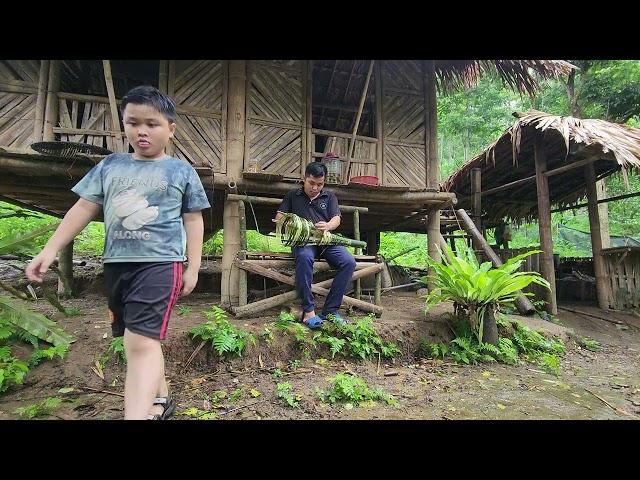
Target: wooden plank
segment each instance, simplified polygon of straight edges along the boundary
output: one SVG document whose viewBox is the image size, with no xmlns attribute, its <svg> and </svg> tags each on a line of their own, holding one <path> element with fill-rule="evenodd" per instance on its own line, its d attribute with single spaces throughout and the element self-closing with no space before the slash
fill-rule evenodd
<svg viewBox="0 0 640 480">
<path fill-rule="evenodd" d="M 608 308 L 608 304 L 606 284 L 606 278 L 604 274 L 604 260 L 602 254 L 602 238 L 600 228 L 599 214 L 597 204 L 597 194 L 595 174 L 595 169 L 593 163 L 588 163 L 584 168 L 584 172 L 588 202 L 588 206 L 593 257 L 595 278 L 596 278 L 596 286 L 599 306 L 603 309 Z"/>
<path fill-rule="evenodd" d="M 355 139 L 360 122 L 364 105 L 367 95 L 369 85 L 374 66 L 375 60 L 371 60 L 369 66 L 358 108 L 350 141 L 345 171 L 345 177 L 344 184 L 348 183 L 349 177 L 349 167 L 353 154 L 355 146 Z"/>
</svg>

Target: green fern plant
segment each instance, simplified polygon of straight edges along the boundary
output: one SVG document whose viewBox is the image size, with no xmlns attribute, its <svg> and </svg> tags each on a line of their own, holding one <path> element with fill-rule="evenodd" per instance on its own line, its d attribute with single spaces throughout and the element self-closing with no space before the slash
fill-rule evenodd
<svg viewBox="0 0 640 480">
<path fill-rule="evenodd" d="M 203 341 L 211 343 L 212 347 L 221 357 L 227 354 L 234 353 L 240 356 L 245 348 L 248 341 L 252 342 L 255 346 L 255 336 L 230 324 L 225 311 L 217 306 L 213 306 L 211 310 L 203 312 L 210 320 L 191 329 L 189 333 L 194 339 L 198 338 Z"/>
<path fill-rule="evenodd" d="M 51 415 L 58 407 L 62 401 L 60 398 L 54 397 L 49 397 L 39 403 L 23 407 L 17 408 L 14 413 L 19 414 L 22 418 L 31 419 L 38 417 Z"/>
<path fill-rule="evenodd" d="M 362 378 L 344 373 L 338 373 L 328 380 L 331 382 L 331 390 L 325 391 L 317 388 L 316 393 L 321 400 L 326 403 L 334 404 L 338 402 L 346 402 L 359 405 L 363 402 L 381 400 L 392 406 L 398 406 L 399 404 L 395 398 L 380 388 L 370 388 Z"/>
<path fill-rule="evenodd" d="M 28 364 L 14 357 L 13 357 L 10 346 L 4 345 L 6 346 L 0 346 L 0 393 L 4 392 L 12 385 L 21 385 L 29 369 Z"/>
<path fill-rule="evenodd" d="M 282 399 L 289 406 L 293 408 L 299 408 L 299 401 L 301 400 L 301 396 L 293 393 L 291 384 L 288 382 L 277 383 L 276 392 L 276 397 Z"/>
<path fill-rule="evenodd" d="M 444 301 L 452 301 L 464 307 L 469 315 L 469 321 L 478 340 L 482 344 L 485 317 L 488 311 L 492 319 L 497 310 L 513 306 L 517 295 L 532 295 L 518 292 L 532 282 L 549 288 L 549 283 L 536 272 L 516 272 L 525 258 L 540 251 L 530 251 L 510 259 L 500 267 L 493 268 L 491 262 L 478 263 L 473 249 L 464 242 L 457 242 L 455 255 L 449 246 L 445 245 L 446 254 L 440 251 L 442 263 L 427 258 L 428 265 L 435 271 L 435 275 L 425 277 L 424 282 L 433 282 L 434 288 L 426 297 L 426 312 L 435 305 Z"/>
<path fill-rule="evenodd" d="M 109 348 L 108 346 L 107 352 L 115 356 L 117 363 L 122 363 L 124 366 L 127 363 L 126 354 L 124 346 L 124 335 L 119 337 L 114 337 L 110 343 Z"/>
</svg>

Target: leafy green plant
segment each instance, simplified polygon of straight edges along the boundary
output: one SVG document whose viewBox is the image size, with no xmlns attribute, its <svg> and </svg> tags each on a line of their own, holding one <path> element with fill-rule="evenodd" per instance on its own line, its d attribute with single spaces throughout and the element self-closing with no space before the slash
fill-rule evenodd
<svg viewBox="0 0 640 480">
<path fill-rule="evenodd" d="M 38 417 L 51 415 L 56 408 L 61 404 L 62 400 L 57 397 L 49 397 L 39 403 L 23 407 L 17 408 L 14 413 L 19 414 L 22 418 L 31 419 Z"/>
<path fill-rule="evenodd" d="M 272 373 L 272 374 L 274 377 L 275 378 L 281 378 L 285 375 L 284 374 L 281 369 L 277 368 L 275 368 Z"/>
<path fill-rule="evenodd" d="M 178 309 L 178 314 L 182 316 L 184 315 L 188 315 L 192 311 L 192 307 L 188 306 L 179 306 Z"/>
<path fill-rule="evenodd" d="M 300 360 L 296 359 L 289 361 L 289 366 L 290 370 L 294 371 L 298 369 L 299 368 L 301 363 Z"/>
<path fill-rule="evenodd" d="M 337 373 L 334 377 L 329 379 L 331 383 L 331 390 L 325 391 L 317 388 L 316 392 L 319 398 L 324 402 L 332 404 L 339 402 L 347 402 L 358 405 L 366 401 L 384 400 L 387 404 L 394 406 L 400 405 L 395 398 L 380 388 L 370 388 L 362 378 L 344 373 Z"/>
<path fill-rule="evenodd" d="M 186 416 L 200 420 L 214 420 L 218 418 L 218 416 L 216 412 L 205 410 L 201 410 L 196 407 L 192 407 L 176 413 L 180 415 Z"/>
<path fill-rule="evenodd" d="M 213 306 L 209 311 L 202 312 L 210 320 L 191 329 L 189 332 L 193 339 L 198 338 L 205 342 L 210 342 L 213 348 L 221 357 L 229 353 L 235 353 L 240 357 L 249 340 L 255 345 L 255 337 L 251 334 L 230 324 L 225 311 L 217 306 Z"/>
<path fill-rule="evenodd" d="M 587 349 L 588 350 L 595 352 L 600 351 L 601 347 L 600 343 L 587 337 L 580 337 L 578 341 L 578 344 L 582 347 Z"/>
<path fill-rule="evenodd" d="M 425 277 L 425 281 L 432 281 L 435 288 L 426 296 L 426 311 L 442 301 L 452 301 L 462 306 L 467 310 L 472 328 L 480 343 L 482 344 L 485 314 L 489 311 L 493 319 L 496 310 L 502 307 L 512 307 L 518 291 L 532 283 L 538 284 L 549 288 L 549 283 L 536 272 L 516 272 L 525 258 L 540 251 L 534 250 L 514 257 L 498 268 L 492 268 L 491 262 L 478 263 L 473 249 L 464 242 L 458 242 L 455 255 L 449 245 L 444 245 L 447 255 L 441 251 L 442 263 L 428 259 L 429 266 L 434 268 L 436 275 Z"/>
<path fill-rule="evenodd" d="M 276 396 L 281 399 L 285 401 L 287 405 L 293 408 L 299 408 L 299 401 L 301 400 L 301 396 L 297 395 L 294 395 L 291 384 L 288 382 L 277 383 Z"/>
<path fill-rule="evenodd" d="M 125 349 L 124 346 L 124 335 L 119 337 L 114 337 L 111 341 L 107 351 L 116 357 L 116 362 L 126 365 L 127 362 Z"/>
<path fill-rule="evenodd" d="M 432 358 L 452 358 L 456 363 L 471 364 L 496 361 L 509 364 L 518 364 L 520 356 L 533 363 L 541 365 L 547 372 L 559 375 L 560 369 L 560 362 L 559 357 L 565 353 L 564 343 L 559 339 L 549 339 L 514 320 L 513 324 L 514 330 L 510 338 L 500 337 L 497 345 L 478 342 L 477 337 L 472 333 L 468 323 L 462 322 L 456 325 L 455 331 L 457 336 L 449 343 L 430 343 L 422 340 L 418 350 L 421 355 Z"/>
<path fill-rule="evenodd" d="M 21 385 L 29 369 L 28 364 L 14 357 L 13 357 L 10 346 L 0 346 L 0 393 L 6 391 L 12 384 L 17 385 Z"/>
<path fill-rule="evenodd" d="M 377 334 L 373 324 L 374 320 L 372 314 L 367 316 L 356 318 L 355 321 L 344 325 L 329 324 L 323 329 L 322 336 L 318 337 L 318 341 L 329 344 L 331 348 L 332 356 L 338 353 L 340 353 L 346 356 L 370 360 L 375 356 L 380 355 L 385 358 L 392 358 L 401 352 L 393 342 L 384 342 Z M 326 333 L 335 333 L 343 337 L 342 339 L 338 337 L 332 337 Z M 344 344 L 339 340 L 344 340 Z"/>
<path fill-rule="evenodd" d="M 62 360 L 68 351 L 69 346 L 65 344 L 61 344 L 56 346 L 50 346 L 44 349 L 37 348 L 31 353 L 29 357 L 28 362 L 30 368 L 34 367 L 38 365 L 42 359 L 52 359 L 57 356 Z"/>
</svg>

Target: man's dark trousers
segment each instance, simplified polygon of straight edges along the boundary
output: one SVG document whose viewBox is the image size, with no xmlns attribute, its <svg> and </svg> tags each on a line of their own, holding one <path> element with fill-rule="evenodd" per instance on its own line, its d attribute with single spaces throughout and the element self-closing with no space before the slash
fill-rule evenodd
<svg viewBox="0 0 640 480">
<path fill-rule="evenodd" d="M 338 273 L 334 279 L 324 305 L 322 313 L 324 316 L 337 313 L 356 266 L 355 259 L 344 246 L 305 246 L 303 247 L 294 247 L 293 252 L 295 260 L 296 286 L 305 313 L 315 310 L 314 298 L 311 290 L 314 258 L 324 258 Z"/>
</svg>

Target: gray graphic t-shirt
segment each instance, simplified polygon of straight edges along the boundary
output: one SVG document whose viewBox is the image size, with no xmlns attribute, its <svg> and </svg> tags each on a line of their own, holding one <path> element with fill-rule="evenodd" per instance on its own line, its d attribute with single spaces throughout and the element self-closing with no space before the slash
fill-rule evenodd
<svg viewBox="0 0 640 480">
<path fill-rule="evenodd" d="M 115 153 L 106 157 L 83 177 L 71 190 L 81 197 L 103 206 L 106 236 L 105 237 L 104 262 L 134 262 L 185 261 L 186 233 L 183 226 L 182 213 L 202 210 L 211 207 L 197 172 L 191 165 L 182 160 L 168 156 L 158 160 L 137 160 L 127 153 Z"/>
</svg>

